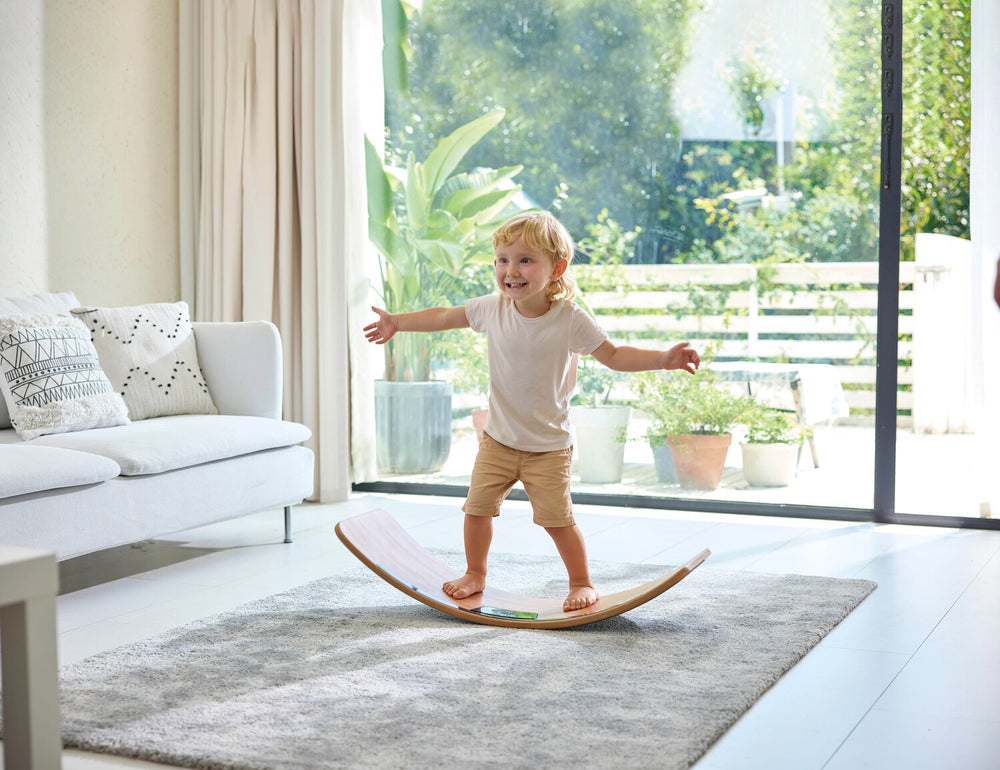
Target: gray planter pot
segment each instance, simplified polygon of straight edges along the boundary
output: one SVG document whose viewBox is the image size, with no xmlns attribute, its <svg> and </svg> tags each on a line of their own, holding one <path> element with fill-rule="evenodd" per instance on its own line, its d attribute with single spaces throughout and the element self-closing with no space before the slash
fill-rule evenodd
<svg viewBox="0 0 1000 770">
<path fill-rule="evenodd" d="M 452 385 L 442 381 L 419 382 L 391 382 L 377 379 L 375 386 L 376 456 L 379 473 L 391 474 L 415 474 L 436 472 L 443 467 L 449 455 L 451 443 Z"/>
<path fill-rule="evenodd" d="M 678 484 L 678 479 L 671 449 L 667 444 L 652 447 L 654 463 L 658 482 L 664 484 Z"/>
</svg>

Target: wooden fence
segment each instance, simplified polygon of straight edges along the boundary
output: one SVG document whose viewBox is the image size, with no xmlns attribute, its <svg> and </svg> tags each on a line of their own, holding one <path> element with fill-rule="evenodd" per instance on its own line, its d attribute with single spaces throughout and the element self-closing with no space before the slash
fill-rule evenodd
<svg viewBox="0 0 1000 770">
<path fill-rule="evenodd" d="M 717 360 L 833 364 L 839 373 L 852 416 L 864 419 L 874 413 L 878 263 L 869 262 L 789 264 L 762 266 L 743 264 L 711 265 L 649 265 L 618 268 L 579 266 L 574 269 L 585 300 L 614 341 L 649 346 L 688 340 L 699 349 L 718 344 Z M 901 424 L 905 424 L 912 408 L 913 290 L 915 263 L 902 263 L 900 277 L 899 354 L 897 407 Z"/>
</svg>

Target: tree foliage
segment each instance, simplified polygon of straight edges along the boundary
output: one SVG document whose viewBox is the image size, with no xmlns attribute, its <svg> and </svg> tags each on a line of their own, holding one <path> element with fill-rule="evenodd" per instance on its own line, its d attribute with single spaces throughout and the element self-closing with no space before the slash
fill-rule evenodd
<svg viewBox="0 0 1000 770">
<path fill-rule="evenodd" d="M 903 215 L 907 233 L 930 232 L 969 237 L 971 102 L 971 0 L 908 0 L 904 5 L 904 31 L 903 186 Z"/>
<path fill-rule="evenodd" d="M 913 237 L 917 232 L 934 232 L 969 237 L 970 89 L 971 0 L 924 0 L 903 3 L 903 81 L 902 242 L 904 259 L 912 259 Z M 829 2 L 832 19 L 830 38 L 834 53 L 838 99 L 828 140 L 801 152 L 792 181 L 807 199 L 821 190 L 834 192 L 858 206 L 854 220 L 861 229 L 853 231 L 864 259 L 876 259 L 880 167 L 881 91 L 881 6 L 864 0 Z"/>
<path fill-rule="evenodd" d="M 799 145 L 779 181 L 773 143 L 760 141 L 682 142 L 671 91 L 690 48 L 691 21 L 705 6 L 704 0 L 426 0 L 409 18 L 409 92 L 391 92 L 386 99 L 391 146 L 421 157 L 453 129 L 498 106 L 506 109 L 506 122 L 469 153 L 470 164 L 491 168 L 524 165 L 520 180 L 530 200 L 555 210 L 579 239 L 603 212 L 626 231 L 642 228 L 635 245 L 636 259 L 646 262 L 732 259 L 767 249 L 768 238 L 788 258 L 847 261 L 876 259 L 878 242 L 881 106 L 881 4 L 866 0 L 826 0 L 830 22 L 826 30 L 834 68 L 833 98 L 822 121 L 828 132 L 821 140 Z M 904 101 L 902 186 L 904 258 L 912 258 L 913 233 L 927 231 L 967 236 L 969 210 L 970 44 L 970 0 L 909 0 L 903 4 Z M 755 61 L 728 58 L 732 90 L 750 134 L 759 126 L 761 100 L 774 91 L 778 80 Z M 787 193 L 792 208 L 747 215 L 738 213 L 727 194 L 752 187 Z"/>
<path fill-rule="evenodd" d="M 674 175 L 670 171 L 680 152 L 679 127 L 671 101 L 672 84 L 688 50 L 688 21 L 698 0 L 505 0 L 485 4 L 477 0 L 435 0 L 411 17 L 412 57 L 409 98 L 392 98 L 387 107 L 393 140 L 426 145 L 483 111 L 502 106 L 509 116 L 503 128 L 470 153 L 470 162 L 489 167 L 522 164 L 525 194 L 544 207 L 557 196 L 561 217 L 573 233 L 581 233 L 604 207 L 627 229 L 656 221 Z"/>
<path fill-rule="evenodd" d="M 749 243 L 762 248 L 770 234 L 776 249 L 815 261 L 877 260 L 880 164 L 881 102 L 881 7 L 866 0 L 834 1 L 829 4 L 832 23 L 828 35 L 833 54 L 837 98 L 830 119 L 830 134 L 824 141 L 798 148 L 795 167 L 785 173 L 785 183 L 799 196 L 794 210 L 781 218 L 757 215 L 752 219 L 734 220 L 732 228 L 714 240 L 708 257 L 725 261 L 747 255 Z M 970 0 L 927 0 L 904 3 L 903 74 L 902 259 L 912 259 L 915 233 L 934 232 L 969 237 L 970 90 Z"/>
</svg>

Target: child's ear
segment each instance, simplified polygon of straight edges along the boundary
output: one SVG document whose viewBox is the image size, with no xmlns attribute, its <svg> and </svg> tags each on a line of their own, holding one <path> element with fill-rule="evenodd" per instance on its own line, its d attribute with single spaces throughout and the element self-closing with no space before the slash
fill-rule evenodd
<svg viewBox="0 0 1000 770">
<path fill-rule="evenodd" d="M 560 257 L 556 262 L 552 274 L 552 279 L 560 278 L 565 272 L 567 269 L 569 264 L 568 259 Z"/>
</svg>

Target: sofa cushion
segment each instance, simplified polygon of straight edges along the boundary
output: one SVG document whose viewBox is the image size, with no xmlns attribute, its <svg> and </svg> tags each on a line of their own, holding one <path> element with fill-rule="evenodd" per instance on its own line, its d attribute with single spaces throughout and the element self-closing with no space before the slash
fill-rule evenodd
<svg viewBox="0 0 1000 770">
<path fill-rule="evenodd" d="M 259 417 L 223 415 L 177 415 L 138 421 L 125 426 L 68 434 L 41 437 L 33 443 L 95 453 L 111 459 L 120 466 L 122 475 L 129 476 L 157 473 L 303 442 L 312 436 L 310 430 L 301 424 Z"/>
<path fill-rule="evenodd" d="M 0 316 L 19 314 L 49 314 L 70 315 L 70 310 L 80 305 L 72 291 L 62 293 L 46 293 L 20 297 L 6 298 L 0 298 Z M 5 401 L 0 397 L 0 429 L 11 427 L 8 410 Z"/>
<path fill-rule="evenodd" d="M 21 439 L 30 440 L 42 435 L 128 423 L 127 409 L 122 399 L 112 388 L 102 369 L 86 328 L 77 320 L 68 316 L 45 314 L 19 314 L 0 317 L 0 389 L 14 427 Z"/>
<path fill-rule="evenodd" d="M 103 482 L 119 475 L 121 468 L 112 460 L 103 456 L 53 447 L 44 447 L 19 441 L 15 444 L 0 443 L 0 498 L 4 498 L 48 490 Z"/>
<path fill-rule="evenodd" d="M 72 311 L 89 329 L 103 368 L 117 392 L 121 394 L 127 404 L 130 418 L 135 421 L 164 415 L 213 414 L 217 412 L 198 361 L 196 343 L 186 302 L 176 302 L 114 308 L 77 308 Z"/>
</svg>

